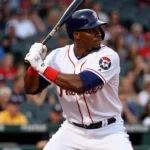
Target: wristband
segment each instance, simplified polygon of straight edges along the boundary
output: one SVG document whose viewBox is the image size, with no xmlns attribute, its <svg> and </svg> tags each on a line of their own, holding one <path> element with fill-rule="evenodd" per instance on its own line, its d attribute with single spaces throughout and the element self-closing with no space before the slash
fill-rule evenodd
<svg viewBox="0 0 150 150">
<path fill-rule="evenodd" d="M 58 71 L 54 69 L 49 66 L 45 69 L 45 70 L 43 74 L 47 79 L 53 82 L 55 81 L 57 76 L 59 72 L 60 71 Z"/>
<path fill-rule="evenodd" d="M 34 76 L 38 75 L 38 71 L 35 70 L 30 66 L 28 69 L 27 73 L 32 76 Z"/>
</svg>

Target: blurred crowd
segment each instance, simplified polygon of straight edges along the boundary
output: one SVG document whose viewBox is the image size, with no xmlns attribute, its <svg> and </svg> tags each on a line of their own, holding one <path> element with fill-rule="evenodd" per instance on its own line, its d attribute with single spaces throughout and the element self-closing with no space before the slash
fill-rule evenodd
<svg viewBox="0 0 150 150">
<path fill-rule="evenodd" d="M 26 69 L 24 65 L 24 57 L 31 45 L 35 42 L 41 42 L 44 38 L 53 28 L 68 6 L 73 0 L 0 0 L 0 124 L 18 125 L 32 123 L 41 123 L 58 124 L 62 122 L 63 120 L 61 113 L 62 111 L 58 101 L 57 93 L 54 85 L 50 86 L 41 93 L 37 95 L 26 95 L 24 91 L 24 76 L 26 72 Z M 121 67 L 120 78 L 119 96 L 123 107 L 122 115 L 125 122 L 131 124 L 141 123 L 145 125 L 150 125 L 150 28 L 138 22 L 122 20 L 122 17 L 119 12 L 115 9 L 109 12 L 110 13 L 103 11 L 104 6 L 97 0 L 86 0 L 84 4 L 81 5 L 79 9 L 86 8 L 90 8 L 96 11 L 102 21 L 108 22 L 108 25 L 104 27 L 105 35 L 105 39 L 102 43 L 114 49 L 119 54 Z M 59 32 L 46 44 L 49 53 L 56 48 L 64 46 L 73 42 L 68 39 L 64 25 Z M 149 16 L 150 14 L 150 5 L 149 0 L 135 0 L 135 7 L 140 8 L 149 8 Z M 131 14 L 128 11 L 125 15 Z"/>
</svg>

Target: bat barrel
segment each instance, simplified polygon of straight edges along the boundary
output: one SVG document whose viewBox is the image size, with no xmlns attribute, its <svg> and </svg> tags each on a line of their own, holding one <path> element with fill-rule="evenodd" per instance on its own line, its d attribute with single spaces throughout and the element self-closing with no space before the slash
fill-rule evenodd
<svg viewBox="0 0 150 150">
<path fill-rule="evenodd" d="M 74 0 L 65 12 L 56 25 L 53 29 L 47 36 L 43 41 L 42 44 L 45 45 L 48 41 L 59 29 L 65 22 L 69 17 L 79 6 L 80 5 L 85 1 L 83 0 Z M 27 61 L 24 62 L 26 67 L 28 68 L 30 65 L 31 64 Z"/>
</svg>

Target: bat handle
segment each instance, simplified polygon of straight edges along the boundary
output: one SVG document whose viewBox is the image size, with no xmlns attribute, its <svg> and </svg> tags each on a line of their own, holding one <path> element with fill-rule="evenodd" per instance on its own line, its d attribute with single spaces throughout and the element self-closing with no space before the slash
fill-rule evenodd
<svg viewBox="0 0 150 150">
<path fill-rule="evenodd" d="M 43 40 L 42 44 L 44 45 L 48 42 L 47 41 L 53 36 L 51 34 L 47 35 L 47 37 Z M 25 67 L 28 68 L 31 66 L 29 61 L 25 60 L 24 63 Z"/>
<path fill-rule="evenodd" d="M 43 40 L 42 44 L 45 45 L 52 36 L 50 34 Z"/>
</svg>

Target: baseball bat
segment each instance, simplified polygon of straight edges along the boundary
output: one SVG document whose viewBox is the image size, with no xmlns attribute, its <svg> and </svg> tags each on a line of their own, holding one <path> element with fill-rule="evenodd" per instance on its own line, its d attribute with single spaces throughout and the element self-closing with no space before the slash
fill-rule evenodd
<svg viewBox="0 0 150 150">
<path fill-rule="evenodd" d="M 84 0 L 74 0 L 69 6 L 62 16 L 58 22 L 52 30 L 46 37 L 43 41 L 42 44 L 45 45 L 49 39 L 53 37 L 53 36 L 61 27 L 62 26 L 63 26 L 65 22 L 71 15 L 81 4 L 82 2 L 83 4 Z M 25 64 L 28 68 L 30 65 L 30 63 L 26 60 L 25 59 Z"/>
</svg>

